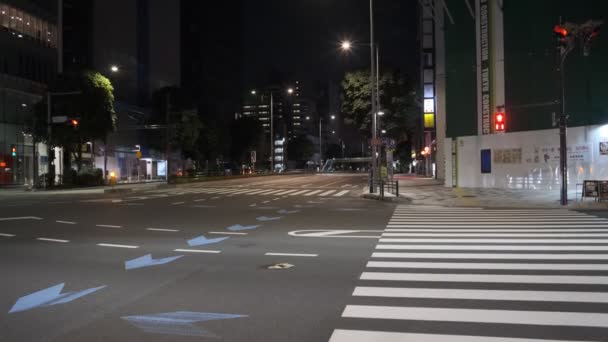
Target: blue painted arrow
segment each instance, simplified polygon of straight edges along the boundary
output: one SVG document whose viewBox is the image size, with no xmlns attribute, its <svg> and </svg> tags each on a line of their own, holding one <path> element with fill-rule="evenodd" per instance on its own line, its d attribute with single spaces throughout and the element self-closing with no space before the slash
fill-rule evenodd
<svg viewBox="0 0 608 342">
<path fill-rule="evenodd" d="M 283 209 L 276 212 L 279 214 L 291 214 L 300 212 L 300 210 L 290 210 L 292 211 Z"/>
<path fill-rule="evenodd" d="M 125 261 L 125 269 L 128 270 L 146 267 L 166 264 L 174 261 L 184 256 L 182 255 L 169 257 L 158 259 L 153 259 L 150 253 L 146 255 L 132 260 Z"/>
<path fill-rule="evenodd" d="M 273 217 L 261 216 L 256 218 L 257 220 L 262 222 L 267 221 L 273 221 L 281 219 L 283 217 Z"/>
<path fill-rule="evenodd" d="M 226 228 L 227 230 L 234 231 L 251 230 L 260 227 L 260 225 L 257 225 L 243 226 L 239 224 L 237 224 Z"/>
<path fill-rule="evenodd" d="M 145 315 L 125 316 L 121 318 L 128 321 L 133 325 L 147 333 L 165 334 L 169 334 L 186 336 L 209 337 L 218 337 L 214 334 L 194 325 L 192 323 L 249 317 L 245 315 L 196 312 L 179 311 L 177 312 L 171 312 Z"/>
<path fill-rule="evenodd" d="M 73 292 L 61 293 L 66 283 L 62 283 L 33 293 L 22 297 L 18 299 L 9 312 L 9 314 L 12 313 L 24 311 L 39 307 L 49 306 L 67 303 L 97 291 L 107 286 L 103 286 L 92 288 L 77 292 Z"/>
<path fill-rule="evenodd" d="M 189 246 L 197 246 L 218 243 L 225 240 L 229 238 L 230 237 L 225 237 L 210 239 L 205 238 L 204 236 L 200 236 L 189 240 L 187 242 Z"/>
</svg>

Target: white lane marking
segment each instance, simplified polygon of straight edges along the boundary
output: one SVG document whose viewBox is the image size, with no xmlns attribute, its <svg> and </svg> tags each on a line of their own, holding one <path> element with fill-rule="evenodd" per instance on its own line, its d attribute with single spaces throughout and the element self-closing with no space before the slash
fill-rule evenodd
<svg viewBox="0 0 608 342">
<path fill-rule="evenodd" d="M 279 197 L 275 198 L 271 201 L 276 201 L 282 199 Z"/>
<path fill-rule="evenodd" d="M 269 252 L 264 254 L 267 256 L 286 256 L 305 257 L 316 257 L 319 255 L 317 254 L 308 254 L 290 253 L 275 253 Z"/>
<path fill-rule="evenodd" d="M 247 195 L 254 195 L 259 194 L 263 192 L 264 192 L 268 191 L 265 189 L 261 189 L 263 190 L 258 190 L 251 192 L 247 193 Z"/>
<path fill-rule="evenodd" d="M 206 201 L 206 199 L 198 199 L 194 200 L 194 202 L 199 202 Z"/>
<path fill-rule="evenodd" d="M 114 225 L 97 224 L 96 227 L 111 228 L 122 228 L 122 226 Z"/>
<path fill-rule="evenodd" d="M 374 268 L 402 268 L 425 269 L 468 269 L 497 270 L 549 270 L 553 271 L 570 270 L 595 271 L 608 271 L 608 264 L 558 264 L 512 263 L 454 263 L 450 262 L 446 263 L 438 262 L 401 262 L 371 261 L 367 263 L 367 267 Z"/>
<path fill-rule="evenodd" d="M 113 244 L 101 243 L 100 243 L 96 245 L 98 246 L 105 247 L 122 248 L 131 249 L 135 249 L 139 248 L 139 246 L 129 245 Z"/>
<path fill-rule="evenodd" d="M 227 235 L 248 235 L 248 233 L 240 232 L 207 232 L 210 234 Z"/>
<path fill-rule="evenodd" d="M 556 245 L 427 245 L 416 245 L 413 244 L 409 245 L 377 245 L 376 250 L 486 250 L 490 251 L 494 250 L 515 251 L 604 251 L 608 252 L 608 246 L 578 246 Z"/>
<path fill-rule="evenodd" d="M 1 233 L 0 233 L 0 236 L 5 237 L 10 237 L 8 238 L 12 237 L 14 237 L 17 236 L 13 234 Z"/>
<path fill-rule="evenodd" d="M 213 197 L 211 198 L 212 200 L 221 198 L 218 196 Z"/>
<path fill-rule="evenodd" d="M 472 237 L 476 238 L 489 237 L 527 237 L 531 238 L 536 237 L 550 237 L 554 238 L 563 237 L 608 237 L 608 233 L 524 233 L 520 234 L 516 233 L 383 233 L 382 237 Z"/>
<path fill-rule="evenodd" d="M 25 216 L 23 217 L 12 217 L 0 218 L 0 221 L 4 221 L 19 220 L 42 220 L 42 218 L 33 216 Z"/>
<path fill-rule="evenodd" d="M 345 235 L 341 236 L 341 234 L 349 234 L 355 232 L 369 232 L 380 233 L 383 231 L 377 230 L 316 230 L 301 230 L 297 231 L 292 231 L 287 233 L 291 236 L 302 237 L 316 237 L 339 238 L 366 238 L 377 239 L 381 236 L 377 235 Z"/>
<path fill-rule="evenodd" d="M 537 233 L 554 232 L 608 232 L 608 230 L 603 228 L 585 228 L 577 229 L 579 228 L 571 229 L 564 228 L 562 229 L 496 229 L 484 228 L 482 229 L 386 229 L 385 231 L 390 233 L 397 232 L 420 232 L 418 233 L 427 232 L 437 232 L 448 233 L 456 232 L 469 233 L 478 232 L 483 233 L 487 232 L 491 233 L 502 232 L 510 232 L 514 233 L 521 232 L 533 232 Z"/>
<path fill-rule="evenodd" d="M 215 250 L 206 250 L 188 249 L 175 249 L 174 252 L 178 252 L 195 253 L 201 253 L 216 254 L 221 253 L 221 251 Z"/>
<path fill-rule="evenodd" d="M 402 222 L 407 223 L 412 221 L 429 223 L 436 222 L 450 222 L 466 224 L 472 224 L 488 222 L 491 223 L 499 223 L 507 221 L 514 221 L 519 222 L 522 220 L 529 221 L 554 222 L 552 221 L 563 222 L 572 222 L 574 223 L 584 221 L 599 221 L 608 222 L 606 219 L 602 218 L 587 216 L 589 217 L 568 217 L 556 218 L 552 216 L 550 217 L 522 216 L 522 217 L 515 215 L 510 219 L 494 218 L 493 216 L 483 217 L 461 218 L 463 217 L 428 217 L 404 218 L 393 216 L 390 221 L 393 222 Z"/>
<path fill-rule="evenodd" d="M 392 258 L 417 259 L 421 258 L 438 259 L 492 259 L 515 260 L 608 260 L 608 254 L 534 254 L 482 253 L 396 253 L 374 252 L 371 257 L 378 258 Z"/>
<path fill-rule="evenodd" d="M 150 231 L 167 232 L 179 232 L 179 230 L 173 229 L 169 229 L 153 228 L 146 228 L 146 230 Z"/>
<path fill-rule="evenodd" d="M 360 232 L 357 230 L 335 230 L 333 231 L 323 231 L 312 233 L 308 233 L 304 235 L 300 235 L 298 236 L 317 237 L 323 237 L 332 235 L 347 234 Z"/>
<path fill-rule="evenodd" d="M 170 204 L 172 205 L 180 205 L 186 203 L 182 201 L 183 202 L 176 202 Z"/>
<path fill-rule="evenodd" d="M 478 219 L 482 218 L 501 219 L 510 219 L 527 217 L 534 218 L 544 218 L 548 219 L 557 218 L 563 218 L 572 219 L 577 218 L 594 217 L 589 215 L 581 214 L 572 215 L 570 214 L 557 214 L 535 213 L 476 213 L 459 215 L 450 213 L 446 214 L 440 213 L 426 213 L 424 214 L 394 214 L 391 218 L 410 219 L 426 219 L 430 218 L 445 219 Z"/>
<path fill-rule="evenodd" d="M 266 201 L 261 202 L 264 204 L 271 202 L 270 200 L 266 200 Z"/>
<path fill-rule="evenodd" d="M 340 197 L 348 193 L 349 192 L 351 191 L 349 190 L 344 190 L 342 191 L 341 191 L 333 195 L 335 197 Z"/>
<path fill-rule="evenodd" d="M 608 303 L 608 293 L 602 292 L 585 292 L 563 291 L 531 291 L 509 290 L 492 290 L 458 289 L 420 288 L 369 287 L 356 287 L 352 296 L 367 297 L 409 298 L 446 299 L 477 300 L 519 301 L 560 302 L 599 303 Z"/>
<path fill-rule="evenodd" d="M 385 243 L 383 242 L 396 243 L 418 243 L 422 242 L 427 243 L 556 243 L 573 244 L 577 243 L 596 244 L 608 244 L 608 239 L 540 239 L 542 238 L 534 239 L 459 239 L 435 239 L 417 238 L 413 239 L 397 238 L 381 238 L 378 242 Z"/>
<path fill-rule="evenodd" d="M 580 312 L 556 312 L 517 310 L 459 309 L 437 308 L 405 307 L 347 305 L 341 317 L 410 320 L 433 321 L 485 323 L 512 324 L 558 326 L 577 326 L 605 328 L 608 324 L 608 314 Z"/>
<path fill-rule="evenodd" d="M 319 193 L 323 191 L 324 190 L 316 190 L 312 191 L 304 195 L 305 196 L 311 196 Z"/>
<path fill-rule="evenodd" d="M 445 224 L 441 225 L 420 223 L 412 224 L 389 224 L 387 228 L 458 228 L 468 227 L 489 228 L 608 228 L 608 223 L 604 222 L 588 222 L 590 223 L 574 224 L 564 224 L 560 223 L 552 224 L 484 224 L 461 224 L 457 225 L 451 224 Z"/>
<path fill-rule="evenodd" d="M 304 193 L 311 191 L 309 190 L 300 190 L 302 191 L 298 191 L 294 193 L 292 193 L 288 196 L 293 196 L 300 195 Z"/>
<path fill-rule="evenodd" d="M 55 239 L 49 238 L 45 238 L 39 237 L 41 238 L 36 238 L 36 240 L 50 242 L 66 243 L 70 242 L 69 240 Z"/>
<path fill-rule="evenodd" d="M 309 184 L 304 184 L 300 186 L 300 187 L 304 188 L 310 186 L 310 185 L 314 185 L 314 183 L 307 183 Z"/>
<path fill-rule="evenodd" d="M 481 336 L 448 335 L 430 334 L 408 333 L 377 331 L 349 330 L 335 329 L 329 341 L 330 342 L 402 342 L 406 341 L 415 342 L 559 342 L 561 341 L 518 338 L 487 337 Z M 560 342 L 584 342 L 582 341 L 564 340 Z"/>
<path fill-rule="evenodd" d="M 255 203 L 252 204 L 248 206 L 253 207 L 254 207 L 258 205 Z"/>
<path fill-rule="evenodd" d="M 50 202 L 47 204 L 68 204 L 73 202 L 67 201 L 53 201 L 55 202 Z"/>
<path fill-rule="evenodd" d="M 335 192 L 337 190 L 330 190 L 325 192 L 324 192 L 318 195 L 319 196 L 327 196 Z"/>
<path fill-rule="evenodd" d="M 77 222 L 69 221 L 65 221 L 58 220 L 54 221 L 57 223 L 64 224 L 75 225 L 76 223 Z"/>
<path fill-rule="evenodd" d="M 512 275 L 490 274 L 446 274 L 424 273 L 396 273 L 374 272 L 363 272 L 360 278 L 362 280 L 399 281 L 414 281 L 437 282 L 463 282 L 486 283 L 497 283 L 550 284 L 595 284 L 608 285 L 608 276 L 571 276 L 549 275 Z"/>
<path fill-rule="evenodd" d="M 294 192 L 298 191 L 297 190 L 293 190 L 294 189 L 290 190 L 284 191 L 274 194 L 277 196 L 280 196 L 288 194 Z"/>
</svg>

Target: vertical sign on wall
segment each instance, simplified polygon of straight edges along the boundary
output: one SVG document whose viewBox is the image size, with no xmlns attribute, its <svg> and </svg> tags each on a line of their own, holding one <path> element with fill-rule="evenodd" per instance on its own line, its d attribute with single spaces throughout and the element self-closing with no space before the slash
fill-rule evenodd
<svg viewBox="0 0 608 342">
<path fill-rule="evenodd" d="M 451 142 L 451 154 L 452 156 L 451 160 L 452 166 L 451 172 L 452 170 L 452 187 L 454 188 L 458 187 L 458 155 L 457 138 L 453 138 Z"/>
<path fill-rule="evenodd" d="M 490 12 L 488 0 L 479 0 L 479 31 L 480 63 L 481 72 L 480 79 L 481 84 L 479 88 L 481 91 L 480 97 L 481 103 L 482 134 L 491 134 L 491 109 L 492 105 L 491 94 L 491 69 L 490 46 Z"/>
</svg>

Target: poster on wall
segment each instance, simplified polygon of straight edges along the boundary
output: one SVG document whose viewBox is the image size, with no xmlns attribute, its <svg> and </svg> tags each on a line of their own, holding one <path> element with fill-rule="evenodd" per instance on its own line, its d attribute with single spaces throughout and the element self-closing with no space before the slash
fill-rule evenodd
<svg viewBox="0 0 608 342">
<path fill-rule="evenodd" d="M 606 142 L 600 142 L 599 145 L 599 154 L 602 155 L 608 155 L 608 141 Z"/>
<path fill-rule="evenodd" d="M 534 163 L 558 165 L 560 160 L 560 151 L 558 146 L 534 146 L 532 155 L 527 155 L 525 159 L 526 163 Z M 591 144 L 576 144 L 567 147 L 568 162 L 571 163 L 577 162 L 582 163 L 591 163 Z"/>
<path fill-rule="evenodd" d="M 493 159 L 494 163 L 503 164 L 521 164 L 522 160 L 522 148 L 513 148 L 511 149 L 496 149 L 492 151 L 494 152 Z"/>
</svg>

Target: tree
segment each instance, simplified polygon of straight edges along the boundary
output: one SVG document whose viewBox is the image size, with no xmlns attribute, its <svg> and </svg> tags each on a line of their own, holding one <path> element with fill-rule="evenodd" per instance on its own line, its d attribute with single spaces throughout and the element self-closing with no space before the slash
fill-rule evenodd
<svg viewBox="0 0 608 342">
<path fill-rule="evenodd" d="M 70 73 L 62 75 L 50 88 L 50 93 L 73 92 L 81 93 L 65 96 L 51 96 L 52 116 L 66 116 L 70 119 L 76 119 L 78 124 L 73 124 L 69 121 L 65 123 L 54 123 L 52 127 L 52 134 L 50 140 L 47 131 L 47 107 L 46 98 L 36 105 L 36 114 L 31 124 L 36 141 L 41 141 L 54 146 L 59 146 L 63 148 L 66 162 L 65 170 L 71 169 L 70 162 L 72 156 L 76 163 L 78 172 L 81 170 L 83 160 L 82 157 L 83 145 L 90 141 L 99 140 L 105 141 L 108 134 L 114 130 L 116 126 L 117 116 L 114 110 L 114 102 L 113 87 L 109 79 L 97 72 L 91 71 L 86 71 L 78 73 Z"/>
<path fill-rule="evenodd" d="M 302 161 L 308 161 L 313 154 L 314 150 L 314 144 L 310 141 L 306 135 L 300 135 L 288 141 L 287 146 L 287 155 L 289 160 Z"/>
<path fill-rule="evenodd" d="M 256 150 L 259 144 L 260 138 L 264 133 L 261 124 L 257 119 L 248 117 L 243 117 L 232 122 L 230 132 L 232 136 L 231 153 L 231 159 L 235 162 L 242 163 L 250 159 L 246 155 L 248 151 Z"/>
<path fill-rule="evenodd" d="M 202 128 L 202 124 L 195 109 L 181 111 L 170 113 L 171 121 L 170 126 L 173 131 L 172 134 L 172 146 L 181 150 L 182 156 L 184 158 L 190 158 L 194 159 L 198 157 L 197 144 Z"/>
<path fill-rule="evenodd" d="M 383 68 L 388 71 L 382 72 L 379 78 L 380 98 L 380 105 L 385 114 L 381 119 L 382 123 L 382 128 L 387 130 L 387 136 L 399 141 L 407 141 L 415 128 L 416 112 L 417 107 L 416 100 L 416 94 L 413 87 L 400 72 Z M 358 70 L 346 74 L 342 82 L 341 109 L 345 117 L 345 123 L 358 127 L 362 134 L 369 138 L 371 134 L 371 85 L 369 70 Z"/>
</svg>

